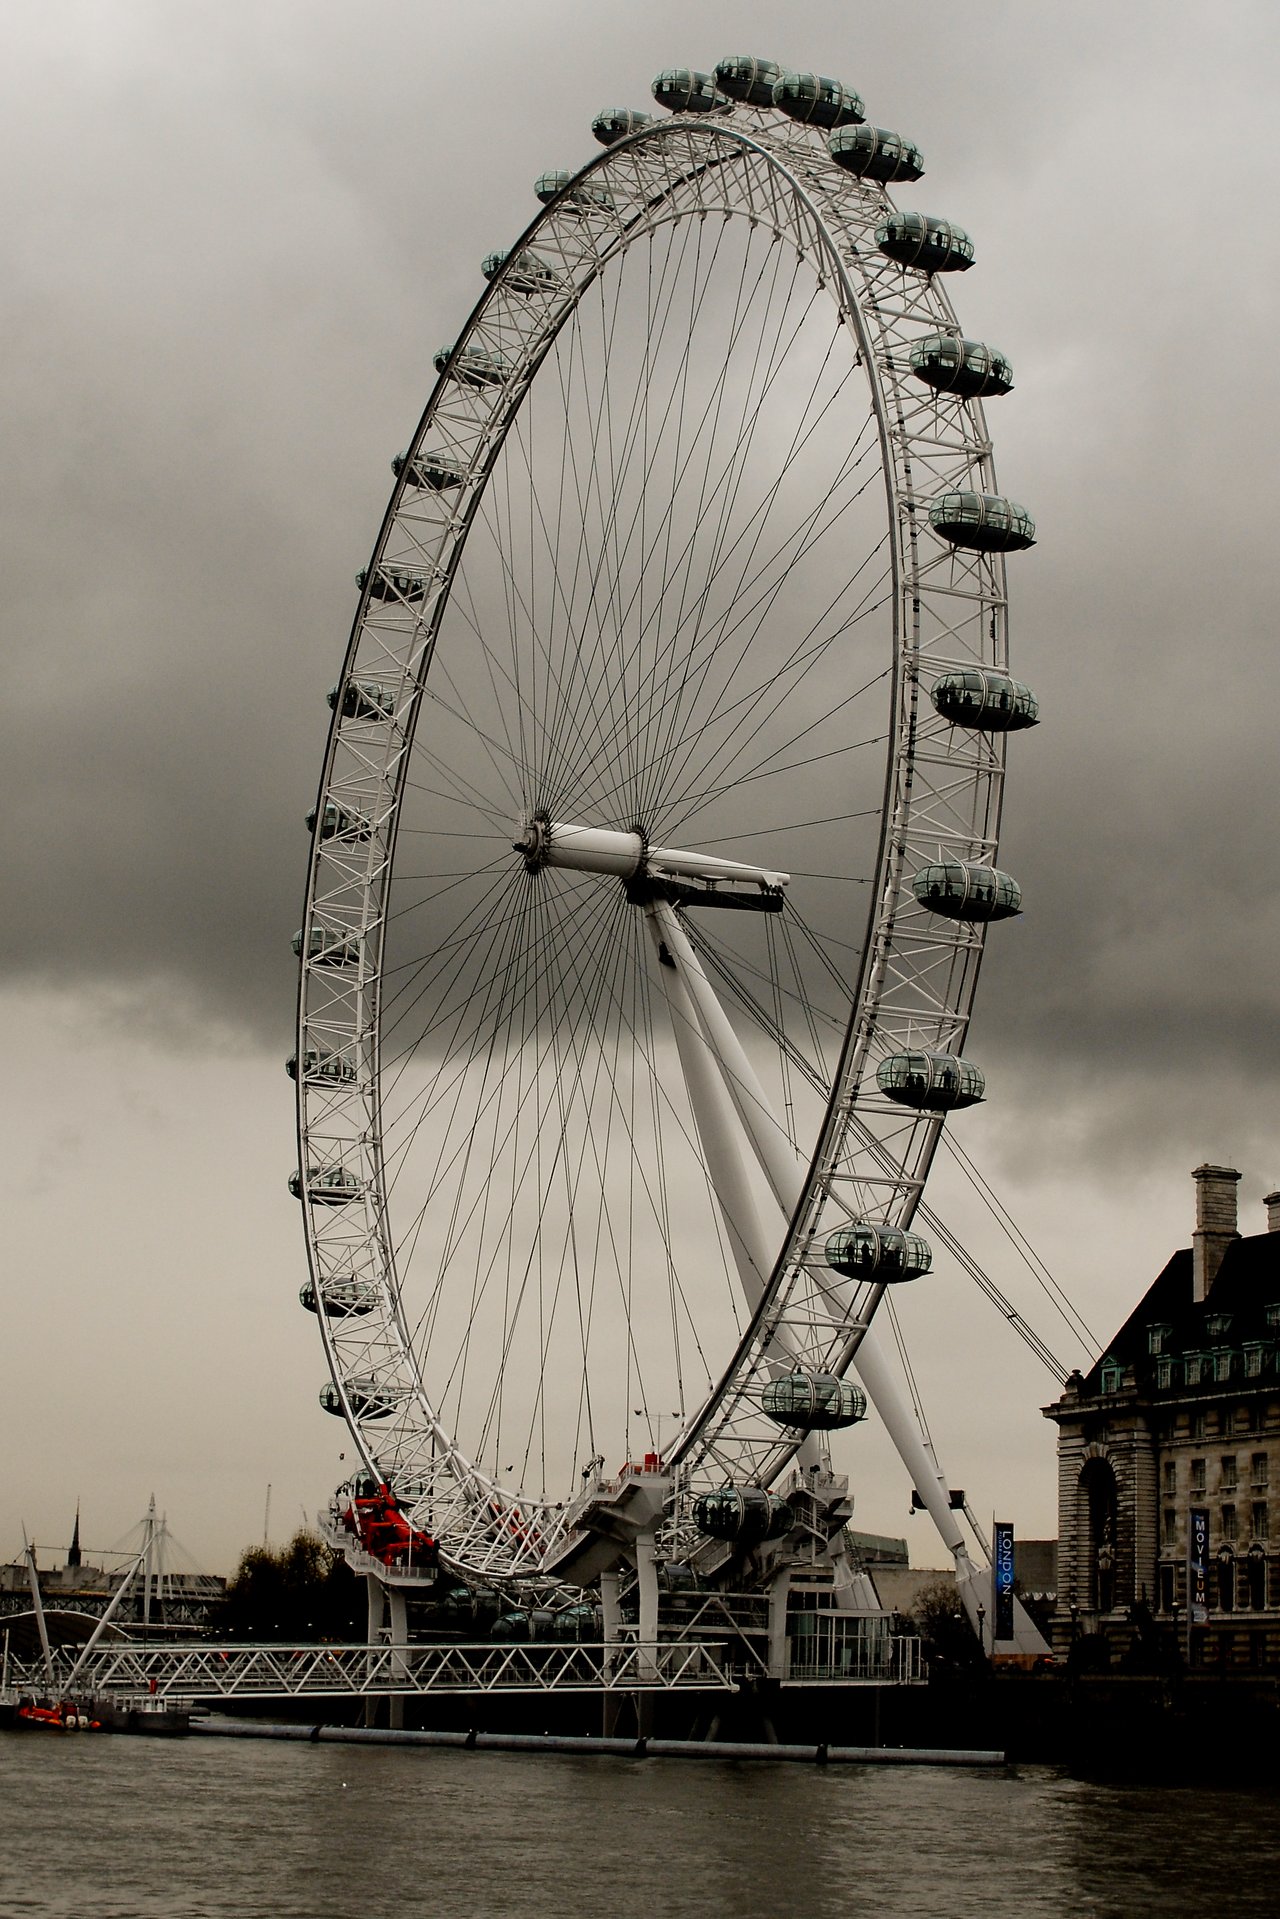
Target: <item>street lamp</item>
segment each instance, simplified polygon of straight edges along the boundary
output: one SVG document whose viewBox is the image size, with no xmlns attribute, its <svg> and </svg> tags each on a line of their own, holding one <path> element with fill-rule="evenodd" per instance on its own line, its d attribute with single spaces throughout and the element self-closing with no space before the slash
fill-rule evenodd
<svg viewBox="0 0 1280 1919">
<path fill-rule="evenodd" d="M 980 1602 L 977 1608 L 977 1613 L 980 1651 L 985 1659 L 985 1628 L 986 1608 Z"/>
</svg>

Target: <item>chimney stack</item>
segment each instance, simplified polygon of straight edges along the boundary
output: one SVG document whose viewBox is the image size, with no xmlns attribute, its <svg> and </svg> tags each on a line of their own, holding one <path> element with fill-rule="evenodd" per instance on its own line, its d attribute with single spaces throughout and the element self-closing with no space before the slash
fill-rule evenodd
<svg viewBox="0 0 1280 1919">
<path fill-rule="evenodd" d="M 1280 1191 L 1274 1191 L 1264 1196 L 1264 1203 L 1267 1209 L 1267 1229 L 1269 1233 L 1280 1232 Z"/>
<path fill-rule="evenodd" d="M 1193 1298 L 1198 1303 L 1203 1302 L 1210 1292 L 1228 1245 L 1237 1236 L 1237 1188 L 1241 1175 L 1234 1169 L 1204 1163 L 1193 1171 L 1196 1184 L 1196 1225 L 1193 1237 Z"/>
</svg>

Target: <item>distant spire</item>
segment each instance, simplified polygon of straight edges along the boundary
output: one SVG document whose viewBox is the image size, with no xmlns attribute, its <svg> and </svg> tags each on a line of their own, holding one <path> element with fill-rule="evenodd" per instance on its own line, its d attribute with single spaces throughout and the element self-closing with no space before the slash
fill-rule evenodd
<svg viewBox="0 0 1280 1919">
<path fill-rule="evenodd" d="M 68 1568 L 79 1568 L 82 1562 L 80 1540 L 80 1510 L 78 1500 L 77 1503 L 72 1541 L 68 1552 L 67 1563 Z"/>
</svg>

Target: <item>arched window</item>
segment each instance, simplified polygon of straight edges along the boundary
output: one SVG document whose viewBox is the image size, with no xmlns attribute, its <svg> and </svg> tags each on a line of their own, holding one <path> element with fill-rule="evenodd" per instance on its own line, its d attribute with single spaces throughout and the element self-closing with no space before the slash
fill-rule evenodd
<svg viewBox="0 0 1280 1919">
<path fill-rule="evenodd" d="M 1218 1603 L 1219 1610 L 1225 1613 L 1230 1613 L 1235 1609 L 1236 1599 L 1236 1571 L 1234 1554 L 1227 1547 L 1219 1551 L 1217 1559 Z"/>
<path fill-rule="evenodd" d="M 1250 1611 L 1263 1611 L 1266 1606 L 1266 1554 L 1260 1546 L 1253 1545 L 1246 1556 L 1245 1573 L 1247 1585 L 1247 1604 Z"/>
</svg>

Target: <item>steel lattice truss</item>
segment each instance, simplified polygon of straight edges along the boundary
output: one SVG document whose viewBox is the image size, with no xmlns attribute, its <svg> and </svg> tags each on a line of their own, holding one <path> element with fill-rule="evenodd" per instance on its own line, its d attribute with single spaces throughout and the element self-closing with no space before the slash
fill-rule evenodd
<svg viewBox="0 0 1280 1919">
<path fill-rule="evenodd" d="M 186 1645 L 146 1646 L 121 1643 L 101 1647 L 82 1663 L 76 1685 L 81 1696 L 127 1695 L 177 1700 L 506 1693 L 731 1691 L 736 1688 L 724 1670 L 722 1645 L 684 1641 L 645 1646 L 633 1640 L 608 1644 L 522 1645 L 470 1644 L 393 1646 Z M 42 1664 L 10 1662 L 14 1689 L 43 1695 L 51 1683 Z"/>
<path fill-rule="evenodd" d="M 910 880 L 930 860 L 993 862 L 1005 761 L 1003 736 L 951 727 L 921 691 L 951 666 L 1006 666 L 1006 584 L 1000 555 L 957 550 L 930 528 L 928 505 L 947 489 L 997 490 L 982 405 L 931 390 L 910 375 L 910 348 L 925 336 L 961 331 L 939 278 L 884 258 L 874 232 L 891 205 L 883 188 L 840 170 L 819 133 L 745 106 L 702 118 L 677 116 L 624 139 L 576 175 L 521 236 L 467 321 L 412 440 L 369 565 L 338 692 L 321 782 L 303 932 L 298 1044 L 299 1163 L 314 1288 L 358 1288 L 363 1311 L 319 1318 L 333 1379 L 369 1469 L 388 1478 L 467 1574 L 537 1572 L 570 1526 L 572 1484 L 556 1489 L 511 1485 L 444 1412 L 423 1323 L 404 1298 L 401 1269 L 429 1218 L 427 1197 L 394 1192 L 401 1165 L 387 1088 L 405 1069 L 386 1038 L 404 977 L 386 969 L 397 908 L 393 873 L 410 869 L 418 842 L 399 837 L 408 796 L 426 794 L 445 820 L 468 796 L 469 769 L 432 749 L 461 712 L 453 669 L 436 648 L 469 587 L 462 564 L 465 543 L 496 505 L 494 472 L 532 463 L 521 426 L 537 381 L 573 386 L 573 330 L 632 251 L 696 231 L 699 249 L 732 223 L 794 265 L 865 393 L 857 500 L 871 477 L 884 523 L 854 618 L 873 600 L 884 631 L 880 812 L 861 948 L 846 960 L 841 1045 L 807 1067 L 826 1115 L 801 1147 L 803 1197 L 778 1238 L 775 1267 L 664 1449 L 685 1494 L 724 1481 L 770 1485 L 798 1444 L 759 1411 L 760 1386 L 783 1364 L 843 1374 L 884 1288 L 841 1278 L 822 1257 L 825 1236 L 851 1219 L 902 1227 L 912 1220 L 942 1121 L 892 1104 L 875 1089 L 877 1061 L 903 1049 L 962 1051 L 986 928 L 940 919 L 917 902 Z M 502 740 L 476 726 L 475 781 L 507 752 Z M 502 586 L 512 617 L 537 625 L 513 565 Z M 581 725 L 613 695 L 586 670 Z M 530 1049 L 559 1043 L 552 1013 L 529 1019 Z M 738 970 L 724 993 L 736 1013 L 752 998 L 748 973 Z M 747 1010 L 775 1039 L 785 1023 L 755 1001 Z M 434 1082 L 430 1110 L 447 1115 L 453 1081 Z M 447 942 L 424 958 L 440 972 L 455 962 Z M 462 610 L 481 648 L 492 621 Z M 623 472 L 644 460 L 637 443 L 614 461 Z M 592 426 L 592 459 L 605 432 L 604 401 Z M 657 1045 L 636 1015 L 635 1043 Z M 706 917 L 689 930 L 703 953 Z M 412 484 L 429 465 L 440 484 Z"/>
</svg>

